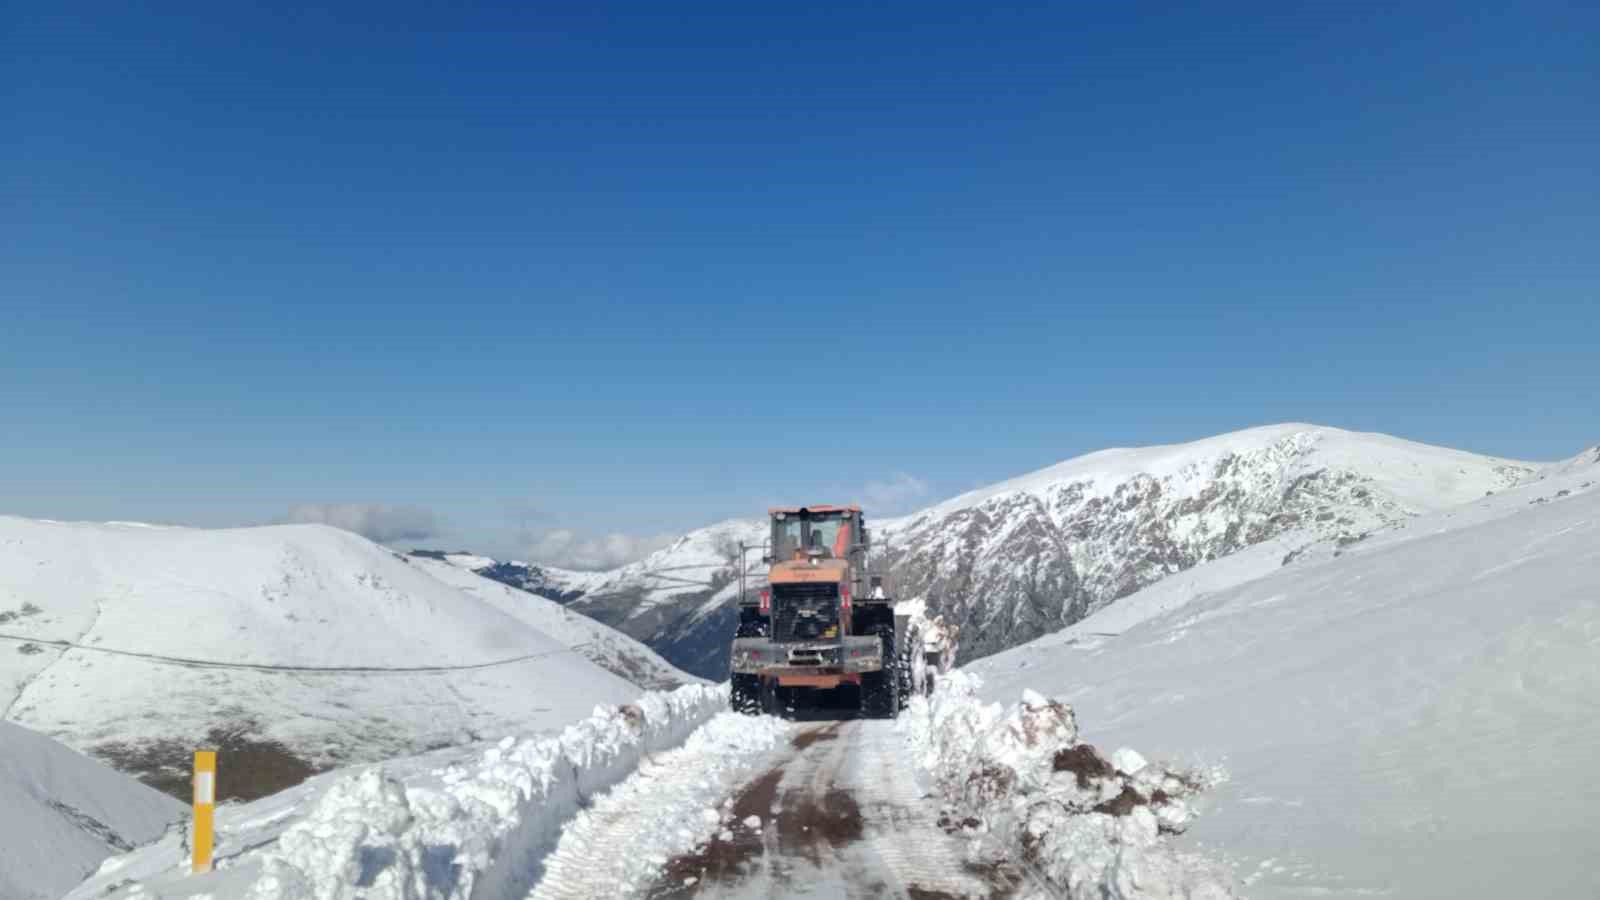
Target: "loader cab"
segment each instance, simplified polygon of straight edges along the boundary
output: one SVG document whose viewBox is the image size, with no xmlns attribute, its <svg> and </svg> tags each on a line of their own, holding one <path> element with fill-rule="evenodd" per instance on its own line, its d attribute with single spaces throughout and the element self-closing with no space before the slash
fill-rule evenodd
<svg viewBox="0 0 1600 900">
<path fill-rule="evenodd" d="M 812 557 L 847 559 L 865 550 L 867 537 L 859 507 L 818 506 L 770 510 L 772 561 L 779 562 Z"/>
</svg>

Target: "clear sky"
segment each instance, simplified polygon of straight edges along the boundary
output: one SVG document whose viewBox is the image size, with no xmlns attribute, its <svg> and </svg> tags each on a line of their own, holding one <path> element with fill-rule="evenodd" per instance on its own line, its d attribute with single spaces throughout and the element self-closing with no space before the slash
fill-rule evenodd
<svg viewBox="0 0 1600 900">
<path fill-rule="evenodd" d="M 893 512 L 1101 447 L 1174 442 L 1278 420 L 1312 421 L 1526 459 L 1563 458 L 1600 438 L 1600 8 L 1591 3 L 944 4 L 384 4 L 285 13 L 279 4 L 9 5 L 0 18 L 0 510 L 29 516 L 237 524 L 316 515 L 368 523 L 400 543 L 460 545 L 582 563 L 627 557 L 657 536 L 787 500 L 862 499 Z"/>
</svg>

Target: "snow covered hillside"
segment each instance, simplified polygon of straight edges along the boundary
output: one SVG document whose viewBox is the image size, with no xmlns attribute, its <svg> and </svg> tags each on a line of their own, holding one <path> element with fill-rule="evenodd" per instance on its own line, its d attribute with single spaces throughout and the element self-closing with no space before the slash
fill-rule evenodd
<svg viewBox="0 0 1600 900">
<path fill-rule="evenodd" d="M 667 689 L 695 681 L 694 677 L 668 663 L 653 650 L 623 633 L 554 603 L 546 601 L 448 562 L 413 556 L 412 562 L 444 583 L 451 585 L 529 624 L 566 645 L 578 647 L 581 654 L 596 664 L 644 688 Z"/>
<path fill-rule="evenodd" d="M 58 743 L 10 723 L 0 722 L 0 896 L 9 900 L 55 900 L 94 871 L 106 857 L 160 837 L 167 825 L 180 819 L 187 809 L 181 804 Z"/>
<path fill-rule="evenodd" d="M 347 532 L 316 525 L 206 530 L 115 524 L 60 523 L 0 517 L 0 716 L 61 740 L 175 793 L 185 792 L 189 751 L 204 743 L 261 755 L 260 772 L 275 772 L 266 784 L 220 778 L 222 794 L 258 795 L 298 780 L 314 770 L 573 721 L 599 702 L 627 702 L 645 685 L 672 681 L 674 670 L 645 648 L 549 603 L 436 562 L 413 561 Z"/>
<path fill-rule="evenodd" d="M 993 699 L 1008 699 L 1023 687 L 1062 697 L 1111 744 L 1128 744 L 1178 762 L 1225 765 L 1231 776 L 1187 838 L 1231 859 L 1250 897 L 1348 896 L 1447 897 L 1572 897 L 1600 895 L 1593 848 L 1600 845 L 1600 783 L 1588 776 L 1600 732 L 1600 470 L 1599 456 L 1551 467 L 1524 485 L 1404 523 L 1343 550 L 1256 575 L 1226 560 L 1197 568 L 1126 599 L 1070 629 L 969 665 Z"/>
<path fill-rule="evenodd" d="M 1290 424 L 1251 429 L 1182 445 L 1101 451 L 966 494 L 897 520 L 880 520 L 865 510 L 875 534 L 877 560 L 899 597 L 926 597 L 931 610 L 962 626 L 962 657 L 975 658 L 1051 633 L 1177 572 L 1254 547 L 1267 547 L 1250 564 L 1252 574 L 1355 543 L 1376 531 L 1503 490 L 1541 471 L 1534 465 L 1314 425 Z M 766 535 L 762 519 L 727 521 L 692 533 L 638 563 L 606 573 L 580 573 L 457 557 L 455 562 L 563 603 L 640 639 L 682 668 L 710 678 L 724 678 L 734 611 L 737 541 L 760 544 Z M 746 561 L 759 570 L 758 553 Z M 852 498 L 810 498 L 834 503 Z"/>
<path fill-rule="evenodd" d="M 728 520 L 686 534 L 669 546 L 625 567 L 603 572 L 577 572 L 516 562 L 502 562 L 473 554 L 421 553 L 559 603 L 646 643 L 673 664 L 696 675 L 717 680 L 726 678 L 729 637 L 735 628 L 739 542 L 759 547 L 767 538 L 765 520 Z M 759 549 L 745 555 L 749 578 L 765 578 Z"/>
</svg>

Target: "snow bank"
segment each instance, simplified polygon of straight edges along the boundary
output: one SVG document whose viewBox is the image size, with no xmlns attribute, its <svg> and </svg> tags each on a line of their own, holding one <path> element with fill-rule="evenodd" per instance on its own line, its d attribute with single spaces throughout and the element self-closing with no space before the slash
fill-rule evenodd
<svg viewBox="0 0 1600 900">
<path fill-rule="evenodd" d="M 728 705 L 725 689 L 691 685 L 670 693 L 647 694 L 632 707 L 604 707 L 552 738 L 517 741 L 508 738 L 486 752 L 475 769 L 446 772 L 444 790 L 408 789 L 376 769 L 362 772 L 333 787 L 305 821 L 285 832 L 276 851 L 267 855 L 262 875 L 249 895 L 253 900 L 406 900 L 429 898 L 512 900 L 525 896 L 540 870 L 539 859 L 554 846 L 562 825 L 576 813 L 589 795 L 615 785 L 635 769 L 644 755 L 681 744 L 697 726 Z"/>
<path fill-rule="evenodd" d="M 754 775 L 791 728 L 788 722 L 772 716 L 753 717 L 724 711 L 690 736 L 683 746 L 647 760 L 637 773 L 595 801 L 564 828 L 557 848 L 545 861 L 543 878 L 528 900 L 581 896 L 626 897 L 639 895 L 661 878 L 668 861 L 703 848 L 719 836 L 739 827 L 733 809 L 735 787 Z M 759 830 L 759 817 L 754 826 L 746 824 L 745 829 Z"/>
<path fill-rule="evenodd" d="M 1091 745 L 1081 742 L 1071 707 L 1028 690 L 1010 709 L 977 700 L 978 679 L 959 670 L 947 674 L 930 698 L 914 697 L 902 721 L 916 762 L 946 806 L 940 825 L 970 837 L 969 856 L 974 863 L 1004 859 L 1021 863 L 1034 880 L 1034 887 L 1086 900 L 1138 898 L 1225 898 L 1234 896 L 1227 868 L 1173 847 L 1167 836 L 1181 833 L 1196 814 L 1188 799 L 1222 779 L 1221 773 L 1176 772 L 1147 762 L 1135 751 L 1123 747 L 1107 760 Z"/>
<path fill-rule="evenodd" d="M 320 780 L 316 790 L 294 802 L 276 803 L 272 797 L 219 814 L 218 872 L 189 878 L 186 865 L 178 865 L 173 839 L 109 864 L 69 897 L 137 897 L 148 885 L 161 897 L 180 883 L 184 894 L 205 893 L 218 900 L 522 900 L 536 881 L 565 824 L 588 804 L 588 798 L 623 781 L 646 756 L 680 745 L 701 725 L 728 706 L 726 686 L 691 685 L 669 692 L 647 693 L 631 706 L 598 706 L 591 716 L 553 735 L 522 739 L 513 738 L 428 768 L 403 759 Z M 279 821 L 276 838 L 262 839 L 248 829 L 273 818 Z M 229 834 L 229 820 L 241 826 L 238 834 Z"/>
</svg>

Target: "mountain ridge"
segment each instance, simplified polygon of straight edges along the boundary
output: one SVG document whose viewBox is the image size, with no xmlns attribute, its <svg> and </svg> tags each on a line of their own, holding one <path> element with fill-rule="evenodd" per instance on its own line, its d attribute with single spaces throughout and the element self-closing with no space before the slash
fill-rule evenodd
<svg viewBox="0 0 1600 900">
<path fill-rule="evenodd" d="M 1180 444 L 1095 451 L 952 497 L 911 514 L 867 521 L 874 531 L 876 564 L 887 572 L 897 596 L 927 598 L 931 610 L 963 625 L 963 658 L 969 660 L 1062 628 L 1168 575 L 1270 541 L 1281 542 L 1283 565 L 1323 547 L 1333 552 L 1413 517 L 1512 486 L 1548 468 L 1545 464 L 1485 456 L 1385 435 L 1300 423 L 1255 427 Z M 727 643 L 736 616 L 737 540 L 759 544 L 766 534 L 764 521 L 733 519 L 695 530 L 643 560 L 605 572 L 574 573 L 522 563 L 498 563 L 509 580 L 635 636 L 681 667 L 711 679 L 725 676 Z"/>
</svg>

